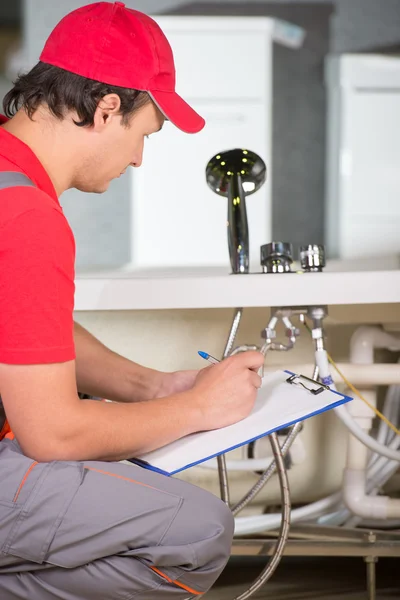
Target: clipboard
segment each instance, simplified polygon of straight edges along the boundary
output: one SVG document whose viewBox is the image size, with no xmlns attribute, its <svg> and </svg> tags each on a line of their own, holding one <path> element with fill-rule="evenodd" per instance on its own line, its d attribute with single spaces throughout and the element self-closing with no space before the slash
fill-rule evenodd
<svg viewBox="0 0 400 600">
<path fill-rule="evenodd" d="M 249 416 L 235 424 L 215 430 L 191 434 L 154 451 L 129 459 L 132 463 L 165 475 L 170 476 L 235 449 L 284 428 L 327 411 L 352 400 L 352 398 L 332 390 L 327 386 L 300 374 L 285 370 L 265 375 L 254 406 Z"/>
</svg>

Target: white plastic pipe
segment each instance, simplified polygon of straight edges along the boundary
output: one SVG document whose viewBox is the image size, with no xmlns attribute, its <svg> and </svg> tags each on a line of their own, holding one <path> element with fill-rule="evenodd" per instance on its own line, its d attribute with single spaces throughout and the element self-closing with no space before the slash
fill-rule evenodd
<svg viewBox="0 0 400 600">
<path fill-rule="evenodd" d="M 381 488 L 394 474 L 398 468 L 398 464 L 393 461 L 387 461 L 385 465 L 379 470 L 379 477 L 369 479 L 370 475 L 371 469 L 368 470 L 367 479 L 361 470 L 353 469 L 346 469 L 344 475 L 343 498 L 350 511 L 354 514 L 350 520 L 348 514 L 344 514 L 342 524 L 349 527 L 355 527 L 363 518 L 370 519 L 369 515 L 376 514 L 376 518 L 384 520 L 399 517 L 400 513 L 400 500 L 382 496 L 377 496 Z M 327 518 L 326 524 L 331 524 Z"/>
<path fill-rule="evenodd" d="M 343 525 L 346 527 L 355 527 L 363 520 L 362 517 L 356 516 L 347 508 L 343 508 L 333 513 L 324 515 L 318 518 L 318 524 L 330 526 L 336 525 L 339 526 Z M 386 468 L 379 472 L 379 477 L 371 478 L 371 470 L 369 469 L 367 474 L 366 493 L 372 496 L 376 496 L 382 487 L 393 475 L 397 471 L 398 465 L 396 461 L 386 461 Z"/>
<path fill-rule="evenodd" d="M 400 403 L 400 386 L 389 386 L 386 396 L 383 409 L 382 411 L 385 417 L 390 421 L 396 424 L 398 422 Z M 384 443 L 392 439 L 396 434 L 391 430 L 385 422 L 381 420 L 379 426 L 377 441 L 380 443 Z M 398 365 L 399 371 L 400 369 L 400 365 Z"/>
<path fill-rule="evenodd" d="M 341 512 L 344 513 L 337 523 L 330 522 L 328 517 L 326 523 L 320 518 L 333 509 L 338 512 L 334 513 L 340 516 L 338 510 L 341 506 L 342 496 L 342 492 L 337 492 L 327 497 L 303 507 L 292 510 L 291 522 L 308 521 L 318 519 L 320 524 L 342 524 L 343 521 L 348 518 L 349 514 L 344 508 Z M 278 528 L 282 517 L 280 513 L 265 515 L 257 515 L 246 517 L 236 517 L 235 522 L 235 535 L 247 535 Z M 368 470 L 368 477 L 367 492 L 372 493 L 386 483 L 392 476 L 395 471 L 398 467 L 396 461 L 388 461 L 380 456 Z M 399 443 L 399 439 L 397 438 L 390 443 L 392 449 L 398 448 Z"/>
<path fill-rule="evenodd" d="M 346 468 L 344 472 L 343 487 L 343 498 L 347 507 L 351 512 L 359 517 L 377 519 L 391 519 L 400 517 L 400 500 L 387 497 L 388 496 L 374 496 L 366 494 L 366 471 L 351 469 Z"/>
<path fill-rule="evenodd" d="M 371 450 L 392 460 L 396 460 L 400 462 L 400 452 L 392 449 L 382 444 L 379 444 L 376 440 L 366 433 L 363 430 L 349 413 L 345 405 L 341 405 L 333 409 L 335 413 L 354 436 Z M 316 361 L 319 368 L 320 377 L 322 381 L 327 380 L 330 376 L 329 364 L 326 351 L 322 350 L 315 351 Z"/>
<path fill-rule="evenodd" d="M 366 518 L 386 519 L 388 515 L 388 504 L 389 498 L 381 496 L 370 496 L 365 493 L 366 485 L 366 471 L 346 468 L 344 472 L 343 483 L 343 499 L 348 509 L 354 514 L 361 517 Z"/>
<path fill-rule="evenodd" d="M 319 518 L 319 522 L 322 523 L 321 517 L 326 514 L 329 510 L 341 508 L 342 492 L 338 492 L 308 505 L 292 511 L 292 517 L 296 522 L 306 520 L 313 520 Z M 272 529 L 279 527 L 281 517 L 280 513 L 265 515 L 258 515 L 246 517 L 237 517 L 235 521 L 235 531 L 236 535 L 242 535 L 251 534 Z M 373 493 L 390 479 L 398 466 L 397 461 L 389 461 L 383 457 L 379 456 L 375 462 L 368 467 L 368 474 L 367 493 Z M 389 444 L 392 449 L 396 449 L 400 443 L 398 436 Z M 341 524 L 349 515 L 348 510 L 342 509 L 343 517 L 338 523 L 328 523 L 331 524 Z"/>
<path fill-rule="evenodd" d="M 366 489 L 367 480 L 368 448 L 361 440 L 349 434 L 347 454 L 347 462 L 343 480 L 343 498 L 346 505 L 354 515 L 364 518 L 380 519 L 395 518 L 400 516 L 400 501 L 383 496 L 368 495 Z M 350 361 L 360 364 L 365 364 L 369 369 L 374 359 L 374 349 L 386 347 L 393 349 L 400 348 L 400 339 L 395 338 L 378 327 L 361 327 L 356 330 L 351 339 L 350 346 Z M 374 412 L 363 402 L 357 398 L 348 406 L 354 420 L 367 436 L 371 439 L 368 434 L 372 427 Z M 372 406 L 376 406 L 376 390 L 362 390 L 362 394 Z"/>
<path fill-rule="evenodd" d="M 400 516 L 400 500 L 396 500 L 383 496 L 367 495 L 367 476 L 368 448 L 352 435 L 349 435 L 347 455 L 347 465 L 344 471 L 343 484 L 343 499 L 347 507 L 353 514 L 363 518 L 384 519 Z"/>
<path fill-rule="evenodd" d="M 393 335 L 376 326 L 362 326 L 357 329 L 352 336 L 350 343 L 350 362 L 354 364 L 371 365 L 374 363 L 374 350 L 377 348 L 385 348 L 394 351 L 400 351 L 400 338 Z"/>
<path fill-rule="evenodd" d="M 364 432 L 350 415 L 345 406 L 343 405 L 333 409 L 335 413 L 344 424 L 348 428 L 352 434 L 371 450 L 387 458 L 400 462 L 400 452 L 392 449 L 382 444 L 380 444 L 372 437 Z"/>
<path fill-rule="evenodd" d="M 384 484 L 390 480 L 399 467 L 398 462 L 389 460 L 384 457 L 374 454 L 369 461 L 367 475 L 366 492 L 372 495 L 376 495 Z M 344 525 L 350 527 L 355 527 L 362 519 L 351 514 L 348 509 L 344 508 L 334 513 L 326 514 L 318 519 L 318 524 L 329 525 Z M 393 449 L 397 449 L 400 444 L 400 440 L 399 436 L 395 436 L 388 445 Z"/>
</svg>

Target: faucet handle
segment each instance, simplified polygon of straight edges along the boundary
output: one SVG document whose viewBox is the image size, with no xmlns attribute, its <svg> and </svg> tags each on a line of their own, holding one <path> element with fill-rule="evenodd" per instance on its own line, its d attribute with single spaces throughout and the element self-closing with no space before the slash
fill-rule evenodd
<svg viewBox="0 0 400 600">
<path fill-rule="evenodd" d="M 271 242 L 260 247 L 261 266 L 264 273 L 286 273 L 291 272 L 291 265 L 293 261 L 293 249 L 292 244 L 285 242 Z"/>
<path fill-rule="evenodd" d="M 322 271 L 326 264 L 325 253 L 325 249 L 323 245 L 315 244 L 311 244 L 300 247 L 299 252 L 301 268 L 306 272 L 322 272 Z"/>
</svg>

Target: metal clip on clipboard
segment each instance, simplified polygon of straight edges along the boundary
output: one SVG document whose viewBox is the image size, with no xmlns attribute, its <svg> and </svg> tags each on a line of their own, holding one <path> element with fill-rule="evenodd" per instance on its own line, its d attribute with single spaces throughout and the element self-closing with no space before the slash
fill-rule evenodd
<svg viewBox="0 0 400 600">
<path fill-rule="evenodd" d="M 329 386 L 321 383 L 303 375 L 292 374 L 286 381 L 287 383 L 295 385 L 299 385 L 301 386 L 314 395 L 318 395 L 325 390 L 330 390 Z M 305 384 L 300 380 L 305 380 L 308 382 L 317 386 L 317 388 Z"/>
</svg>

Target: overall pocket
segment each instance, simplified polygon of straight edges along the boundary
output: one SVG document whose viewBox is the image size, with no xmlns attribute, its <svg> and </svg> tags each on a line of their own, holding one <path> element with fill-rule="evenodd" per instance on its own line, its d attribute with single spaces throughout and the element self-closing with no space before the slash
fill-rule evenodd
<svg viewBox="0 0 400 600">
<path fill-rule="evenodd" d="M 1 548 L 4 554 L 25 559 L 40 564 L 44 562 L 47 552 L 61 521 L 81 484 L 84 470 L 81 463 L 58 462 L 33 464 L 32 460 L 32 464 L 25 473 L 15 491 L 11 501 L 0 507 L 0 518 L 2 511 L 7 512 L 8 526 L 8 534 Z M 28 486 L 30 474 L 35 474 L 36 482 Z"/>
</svg>

